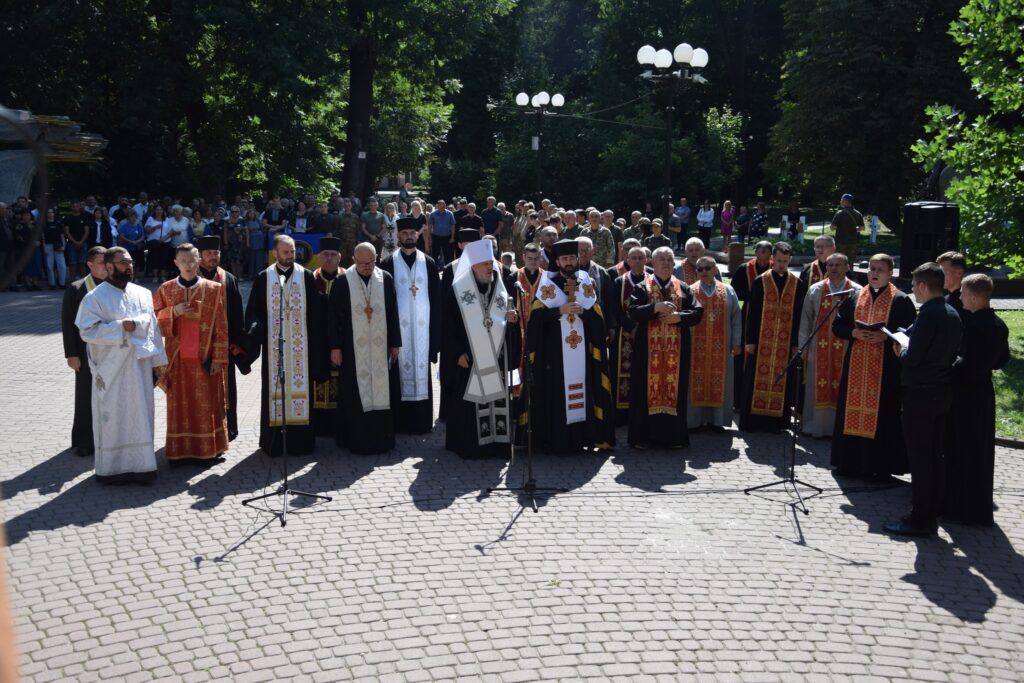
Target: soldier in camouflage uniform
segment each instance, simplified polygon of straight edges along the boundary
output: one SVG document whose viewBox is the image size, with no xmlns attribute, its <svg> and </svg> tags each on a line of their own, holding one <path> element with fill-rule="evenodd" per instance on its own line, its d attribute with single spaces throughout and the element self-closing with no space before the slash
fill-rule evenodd
<svg viewBox="0 0 1024 683">
<path fill-rule="evenodd" d="M 341 266 L 347 269 L 352 266 L 354 250 L 358 240 L 358 235 L 361 228 L 361 223 L 359 215 L 353 212 L 353 201 L 349 198 L 345 198 L 343 205 L 344 209 L 338 218 L 335 236 L 341 240 Z"/>
<path fill-rule="evenodd" d="M 583 230 L 582 235 L 589 238 L 593 244 L 594 248 L 592 260 L 605 269 L 611 266 L 615 263 L 616 252 L 614 236 L 608 227 L 601 225 L 601 214 L 596 210 L 591 210 L 588 216 L 588 227 Z"/>
</svg>

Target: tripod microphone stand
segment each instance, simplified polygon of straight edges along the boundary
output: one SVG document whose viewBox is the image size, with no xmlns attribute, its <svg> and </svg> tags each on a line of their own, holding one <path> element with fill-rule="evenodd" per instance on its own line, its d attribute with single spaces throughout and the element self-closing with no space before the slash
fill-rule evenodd
<svg viewBox="0 0 1024 683">
<path fill-rule="evenodd" d="M 290 488 L 289 479 L 287 440 L 287 420 L 285 408 L 284 323 L 285 275 L 279 275 L 280 301 L 278 316 L 279 326 L 277 344 L 277 385 L 280 391 L 280 404 L 281 426 L 282 460 L 284 472 L 284 480 L 275 492 L 246 499 L 242 501 L 242 505 L 262 510 L 259 506 L 252 504 L 258 501 L 281 496 L 281 506 L 279 512 L 270 511 L 273 515 L 279 519 L 282 527 L 286 526 L 289 507 L 289 497 L 295 496 L 328 502 L 333 499 L 328 496 L 299 491 Z"/>
<path fill-rule="evenodd" d="M 793 393 L 793 414 L 790 426 L 790 432 L 788 476 L 780 480 L 743 489 L 747 496 L 753 491 L 791 484 L 798 500 L 793 505 L 806 515 L 810 514 L 800 490 L 800 486 L 815 492 L 811 497 L 823 494 L 823 489 L 799 480 L 795 476 L 795 465 L 798 435 L 803 425 L 803 418 L 799 398 L 799 389 L 803 380 L 801 359 L 803 354 L 816 339 L 818 331 L 833 318 L 844 298 L 830 308 L 832 309 L 816 326 L 806 341 L 772 383 L 777 384 L 787 377 L 790 370 L 794 371 L 796 389 Z M 847 296 L 854 290 L 846 290 L 829 296 Z"/>
<path fill-rule="evenodd" d="M 526 427 L 526 446 L 525 471 L 526 479 L 523 485 L 519 487 L 508 486 L 487 488 L 487 493 L 498 491 L 506 491 L 520 494 L 528 498 L 532 509 L 537 514 L 539 510 L 536 499 L 537 493 L 565 493 L 569 489 L 550 487 L 538 487 L 533 471 L 533 449 L 531 409 L 531 392 L 533 381 L 532 369 L 528 360 L 524 364 L 521 394 L 523 405 L 523 414 L 527 416 Z M 512 417 L 510 389 L 509 354 L 508 326 L 506 326 L 506 336 L 503 353 L 505 364 L 504 372 L 506 379 L 506 404 L 509 410 L 509 421 L 512 422 Z M 516 426 L 510 430 L 510 467 L 514 464 L 517 427 L 517 420 Z M 506 483 L 508 480 L 509 468 L 506 472 Z"/>
</svg>

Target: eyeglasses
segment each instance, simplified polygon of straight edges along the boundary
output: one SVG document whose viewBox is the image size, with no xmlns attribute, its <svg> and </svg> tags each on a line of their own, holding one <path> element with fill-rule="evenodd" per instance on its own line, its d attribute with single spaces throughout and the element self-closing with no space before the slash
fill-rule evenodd
<svg viewBox="0 0 1024 683">
<path fill-rule="evenodd" d="M 702 272 L 706 272 L 715 270 L 715 268 L 711 266 L 706 266 L 704 267 L 698 267 L 694 270 L 699 273 Z"/>
</svg>

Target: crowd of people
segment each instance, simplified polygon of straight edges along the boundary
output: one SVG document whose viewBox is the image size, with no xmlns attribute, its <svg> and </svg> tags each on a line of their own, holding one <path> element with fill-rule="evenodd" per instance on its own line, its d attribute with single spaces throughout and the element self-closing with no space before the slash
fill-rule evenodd
<svg viewBox="0 0 1024 683">
<path fill-rule="evenodd" d="M 86 254 L 91 246 L 122 247 L 130 252 L 142 278 L 158 284 L 175 272 L 174 255 L 177 246 L 210 236 L 219 238 L 224 268 L 238 278 L 253 280 L 267 265 L 268 252 L 276 235 L 329 234 L 341 240 L 343 266 L 351 265 L 354 245 L 365 241 L 375 246 L 381 261 L 398 251 L 397 220 L 411 217 L 418 225 L 417 246 L 442 266 L 452 261 L 456 232 L 464 228 L 479 229 L 483 234 L 497 237 L 500 249 L 518 259 L 524 245 L 536 241 L 542 232 L 590 238 L 595 247 L 594 260 L 603 268 L 611 266 L 624 239 L 635 238 L 650 250 L 668 245 L 681 254 L 693 224 L 702 242 L 710 248 L 712 233 L 717 220 L 723 245 L 733 241 L 748 243 L 767 237 L 769 218 L 764 202 L 758 202 L 751 212 L 745 204 L 734 211 L 731 200 L 724 200 L 719 211 L 706 199 L 694 215 L 685 197 L 660 212 L 648 204 L 643 212 L 635 209 L 626 220 L 610 210 L 559 208 L 546 198 L 537 205 L 521 199 L 511 209 L 489 196 L 482 208 L 462 197 L 431 202 L 416 195 L 408 182 L 391 202 L 372 196 L 364 201 L 337 193 L 322 201 L 307 193 L 292 198 L 275 195 L 260 199 L 238 194 L 231 203 L 219 196 L 208 202 L 200 197 L 188 202 L 167 195 L 159 199 L 141 191 L 135 201 L 122 194 L 115 204 L 105 208 L 93 195 L 48 209 L 40 241 L 33 236 L 33 225 L 40 218 L 26 197 L 20 197 L 9 207 L 0 201 L 0 274 L 15 268 L 18 256 L 32 245 L 32 254 L 11 285 L 17 290 L 61 289 L 87 273 Z M 841 209 L 832 221 L 841 248 L 851 259 L 856 255 L 858 235 L 864 228 L 864 217 L 852 207 L 852 195 L 843 195 Z M 779 231 L 783 238 L 803 240 L 804 218 L 794 202 L 784 215 Z"/>
<path fill-rule="evenodd" d="M 791 408 L 797 406 L 805 433 L 832 440 L 832 464 L 840 476 L 879 478 L 912 473 L 914 511 L 891 531 L 931 535 L 940 512 L 963 521 L 991 523 L 995 417 L 991 373 L 1008 360 L 1007 329 L 988 307 L 993 282 L 985 275 L 966 276 L 964 256 L 951 252 L 913 271 L 913 293 L 922 310 L 892 283 L 895 261 L 887 254 L 872 255 L 865 287 L 852 280 L 850 259 L 829 235 L 814 240 L 815 258 L 798 273 L 791 271 L 792 245 L 762 240 L 726 283 L 702 236 L 668 237 L 662 219 L 632 212 L 628 225 L 606 209 L 572 210 L 520 201 L 510 213 L 490 196 L 483 210 L 456 198 L 456 211 L 409 196 L 389 206 L 375 227 L 379 203 L 371 197 L 361 213 L 347 197 L 333 214 L 328 203 L 315 204 L 323 226 L 275 196 L 259 216 L 260 234 L 271 238 L 272 266 L 255 259 L 249 272 L 223 266 L 230 251 L 224 230 L 184 226 L 155 271 L 163 280 L 154 294 L 134 282 L 141 251 L 99 243 L 80 254 L 89 274 L 70 285 L 64 303 L 65 356 L 77 375 L 73 444 L 81 455 L 96 455 L 96 476 L 103 482 L 144 479 L 155 476 L 153 382 L 167 392 L 166 458 L 172 463 L 217 461 L 238 433 L 235 378 L 258 364 L 262 378 L 260 448 L 273 457 L 282 452 L 281 427 L 288 425 L 288 453 L 311 454 L 320 435 L 357 455 L 392 450 L 396 434 L 432 431 L 437 401 L 447 448 L 465 458 L 499 456 L 524 443 L 527 426 L 538 451 L 567 454 L 613 448 L 621 425 L 631 449 L 685 449 L 692 430 L 722 431 L 735 425 L 749 437 L 791 428 Z M 310 271 L 296 261 L 296 233 L 323 228 L 317 269 Z M 243 305 L 237 276 L 254 278 L 247 305 Z M 797 383 L 790 361 L 799 354 L 806 381 Z M 435 363 L 441 381 L 436 398 L 430 372 Z M 173 204 L 171 221 L 185 212 Z"/>
</svg>

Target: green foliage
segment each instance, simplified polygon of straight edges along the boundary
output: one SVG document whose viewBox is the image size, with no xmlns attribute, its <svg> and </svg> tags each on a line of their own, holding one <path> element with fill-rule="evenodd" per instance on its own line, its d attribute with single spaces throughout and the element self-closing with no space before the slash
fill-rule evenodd
<svg viewBox="0 0 1024 683">
<path fill-rule="evenodd" d="M 1009 330 L 1010 361 L 1003 369 L 993 374 L 993 383 L 996 394 L 996 432 L 1001 436 L 1018 439 L 1024 439 L 1024 311 L 1001 311 L 997 314 L 1006 323 Z"/>
<path fill-rule="evenodd" d="M 771 151 L 765 165 L 773 184 L 813 202 L 835 201 L 840 192 L 855 193 L 860 210 L 881 215 L 888 225 L 899 228 L 899 209 L 920 180 L 921 173 L 906 150 L 921 133 L 924 124 L 923 107 L 937 98 L 963 104 L 970 100 L 966 81 L 956 66 L 956 48 L 945 31 L 960 5 L 960 0 L 938 0 L 928 3 L 906 0 L 876 3 L 859 0 L 784 0 L 787 47 L 778 100 L 782 116 L 771 132 Z"/>
<path fill-rule="evenodd" d="M 948 105 L 938 105 L 927 108 L 926 138 L 919 140 L 913 147 L 916 160 L 929 168 L 940 159 L 957 172 L 946 193 L 946 197 L 960 205 L 961 242 L 971 261 L 992 266 L 1008 265 L 1017 276 L 1024 272 L 1024 168 L 1024 125 L 1020 113 L 1024 106 L 1024 41 L 1020 38 L 1024 19 L 1024 1 L 971 0 L 962 10 L 958 21 L 951 26 L 951 36 L 964 49 L 960 62 L 971 81 L 972 87 L 987 108 L 983 113 L 971 115 Z"/>
</svg>

